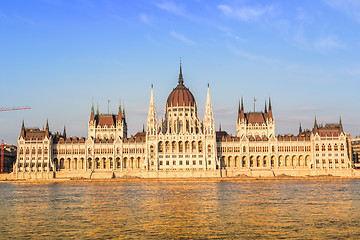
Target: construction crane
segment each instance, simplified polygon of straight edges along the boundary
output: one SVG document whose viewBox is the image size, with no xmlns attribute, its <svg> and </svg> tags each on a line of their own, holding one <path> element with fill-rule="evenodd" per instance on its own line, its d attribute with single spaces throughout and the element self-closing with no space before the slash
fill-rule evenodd
<svg viewBox="0 0 360 240">
<path fill-rule="evenodd" d="M 14 107 L 0 108 L 0 111 L 9 111 L 20 110 L 24 110 L 31 109 L 31 107 L 27 106 L 22 106 L 18 107 Z"/>
<path fill-rule="evenodd" d="M 4 171 L 4 149 L 6 145 L 6 143 L 4 143 L 4 140 L 2 140 L 1 145 L 1 154 L 0 152 L 1 157 L 0 168 L 0 173 L 3 173 Z M 22 106 L 18 107 L 14 107 L 0 108 L 0 111 L 8 111 L 23 110 L 32 109 L 28 106 Z"/>
<path fill-rule="evenodd" d="M 1 145 L 1 162 L 0 173 L 3 173 L 4 171 L 4 149 L 6 145 L 6 143 L 4 143 L 4 140 L 2 140 Z"/>
</svg>

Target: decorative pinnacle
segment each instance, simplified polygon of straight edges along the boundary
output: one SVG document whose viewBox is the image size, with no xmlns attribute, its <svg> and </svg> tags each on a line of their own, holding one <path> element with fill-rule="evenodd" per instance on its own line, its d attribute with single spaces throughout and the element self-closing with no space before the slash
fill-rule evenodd
<svg viewBox="0 0 360 240">
<path fill-rule="evenodd" d="M 179 85 L 183 85 L 183 80 L 182 71 L 181 62 L 181 58 L 180 60 L 180 70 L 179 77 L 178 81 Z"/>
</svg>

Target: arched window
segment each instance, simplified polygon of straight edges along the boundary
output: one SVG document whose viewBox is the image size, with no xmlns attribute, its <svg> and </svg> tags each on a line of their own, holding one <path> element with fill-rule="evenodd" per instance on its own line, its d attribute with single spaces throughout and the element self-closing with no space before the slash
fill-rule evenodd
<svg viewBox="0 0 360 240">
<path fill-rule="evenodd" d="M 316 144 L 315 149 L 317 151 L 319 151 L 319 146 L 320 145 Z"/>
<path fill-rule="evenodd" d="M 186 153 L 190 152 L 190 145 L 189 141 L 186 141 L 185 144 L 185 152 L 188 152 Z"/>
<path fill-rule="evenodd" d="M 331 144 L 329 144 L 328 147 L 328 151 L 331 151 L 332 149 Z"/>
<path fill-rule="evenodd" d="M 179 152 L 182 153 L 183 151 L 183 143 L 181 140 L 179 143 Z"/>
<path fill-rule="evenodd" d="M 159 142 L 158 146 L 158 150 L 161 154 L 163 151 L 163 142 L 161 142 L 163 141 Z"/>
<path fill-rule="evenodd" d="M 208 146 L 208 153 L 211 153 L 212 151 L 210 143 Z"/>
<path fill-rule="evenodd" d="M 203 145 L 202 141 L 199 141 L 198 144 L 198 148 L 200 153 L 204 152 L 203 151 Z"/>
<path fill-rule="evenodd" d="M 165 144 L 165 152 L 170 152 L 170 145 L 169 141 L 166 141 Z"/>
<path fill-rule="evenodd" d="M 176 149 L 176 143 L 174 140 L 172 143 L 172 152 L 176 152 L 177 147 Z"/>
<path fill-rule="evenodd" d="M 325 151 L 325 146 L 326 145 L 322 144 L 322 151 Z"/>
<path fill-rule="evenodd" d="M 196 142 L 194 141 L 192 141 L 192 152 L 196 152 L 196 148 L 197 150 L 196 146 Z"/>
<path fill-rule="evenodd" d="M 243 146 L 243 152 L 246 152 L 246 146 Z"/>
<path fill-rule="evenodd" d="M 334 149 L 334 151 L 338 151 L 338 146 L 335 142 Z"/>
<path fill-rule="evenodd" d="M 340 147 L 341 151 L 344 151 L 344 145 L 342 143 Z"/>
</svg>

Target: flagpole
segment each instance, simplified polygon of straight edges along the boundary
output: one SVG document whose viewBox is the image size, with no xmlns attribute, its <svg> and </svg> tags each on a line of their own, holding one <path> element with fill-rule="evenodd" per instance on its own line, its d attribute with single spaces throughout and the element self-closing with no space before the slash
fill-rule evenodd
<svg viewBox="0 0 360 240">
<path fill-rule="evenodd" d="M 256 100 L 254 96 L 254 113 L 255 111 L 255 104 Z"/>
</svg>

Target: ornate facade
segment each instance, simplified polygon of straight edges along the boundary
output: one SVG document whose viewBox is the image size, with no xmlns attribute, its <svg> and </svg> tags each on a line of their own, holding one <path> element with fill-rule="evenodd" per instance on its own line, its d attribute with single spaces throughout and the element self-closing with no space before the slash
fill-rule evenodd
<svg viewBox="0 0 360 240">
<path fill-rule="evenodd" d="M 158 172 L 215 172 L 230 171 L 239 175 L 254 170 L 273 171 L 278 169 L 315 171 L 322 170 L 342 170 L 352 168 L 349 153 L 348 139 L 343 130 L 341 121 L 337 124 L 328 124 L 321 126 L 315 121 L 313 129 L 302 131 L 301 126 L 297 135 L 275 135 L 275 123 L 270 98 L 263 112 L 245 112 L 242 99 L 239 105 L 238 116 L 236 122 L 236 135 L 233 136 L 224 131 L 215 131 L 215 125 L 209 87 L 207 89 L 207 96 L 204 116 L 202 120 L 198 117 L 198 108 L 194 97 L 190 90 L 185 86 L 181 66 L 177 85 L 170 94 L 165 105 L 164 116 L 160 121 L 156 114 L 153 86 L 151 90 L 146 130 L 137 133 L 133 136 L 127 138 L 127 126 L 124 108 L 119 107 L 118 114 L 100 114 L 98 108 L 96 114 L 92 105 L 90 119 L 88 123 L 88 138 L 74 137 L 67 137 L 65 129 L 63 134 L 56 133 L 52 134 L 49 130 L 49 123 L 44 130 L 26 128 L 23 123 L 18 143 L 17 160 L 14 167 L 14 171 L 17 176 L 33 175 L 37 178 L 44 178 L 64 172 L 73 173 L 89 173 L 103 172 L 135 174 L 141 177 L 144 173 Z"/>
</svg>

